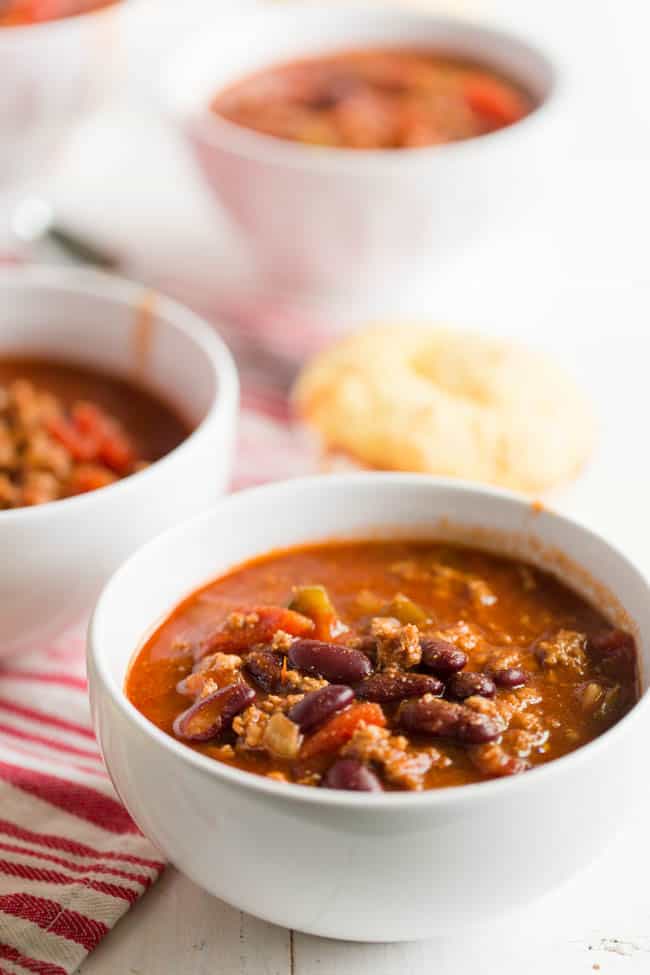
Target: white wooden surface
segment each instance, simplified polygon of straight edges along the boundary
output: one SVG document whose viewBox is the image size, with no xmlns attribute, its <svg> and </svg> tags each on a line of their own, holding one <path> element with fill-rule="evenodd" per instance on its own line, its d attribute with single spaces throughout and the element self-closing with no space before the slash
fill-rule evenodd
<svg viewBox="0 0 650 975">
<path fill-rule="evenodd" d="M 475 13 L 525 19 L 556 43 L 574 68 L 576 124 L 568 162 L 559 167 L 531 213 L 507 231 L 473 243 L 463 255 L 436 269 L 397 303 L 394 310 L 418 308 L 456 321 L 485 319 L 542 339 L 575 360 L 587 348 L 583 366 L 604 420 L 606 448 L 587 477 L 563 503 L 604 528 L 650 568 L 650 526 L 646 529 L 650 463 L 644 455 L 650 316 L 647 228 L 650 224 L 650 118 L 647 114 L 648 68 L 644 48 L 650 23 L 647 5 L 635 0 L 455 0 L 456 7 Z M 650 805 L 650 776 L 647 796 L 597 863 L 565 886 L 518 916 L 487 931 L 417 944 L 368 946 L 338 943 L 290 933 L 247 916 L 208 896 L 170 868 L 156 888 L 120 923 L 82 968 L 84 975 L 368 975 L 582 975 L 594 971 L 609 975 L 650 974 L 650 852 L 647 840 Z M 174 284 L 207 300 L 228 257 L 221 225 L 178 144 L 127 93 L 82 131 L 57 171 L 54 190 L 63 215 L 76 226 L 93 232 L 129 254 L 135 274 Z M 138 59 L 141 77 L 153 70 L 160 50 L 216 0 L 145 0 L 157 10 L 157 23 Z M 641 456 L 630 473 L 631 447 L 641 445 Z M 397 903 L 407 904 L 408 891 L 395 891 Z M 549 830 L 562 828 L 549 808 Z M 598 321 L 599 337 L 590 336 L 590 320 Z M 437 6 L 454 6 L 454 0 L 438 0 Z M 544 836 L 530 836 L 530 844 L 544 842 Z M 585 817 L 599 814 L 597 809 L 584 809 Z M 594 72 L 604 56 L 607 69 Z"/>
</svg>

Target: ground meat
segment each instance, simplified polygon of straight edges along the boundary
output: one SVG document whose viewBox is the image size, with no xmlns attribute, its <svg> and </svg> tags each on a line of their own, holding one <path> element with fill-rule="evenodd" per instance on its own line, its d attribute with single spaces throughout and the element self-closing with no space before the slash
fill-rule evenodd
<svg viewBox="0 0 650 975">
<path fill-rule="evenodd" d="M 239 656 L 217 652 L 202 659 L 194 672 L 186 677 L 183 682 L 184 688 L 188 694 L 204 697 L 214 690 L 232 683 L 237 679 L 242 665 L 242 660 Z"/>
<path fill-rule="evenodd" d="M 450 595 L 463 589 L 476 606 L 490 606 L 496 604 L 497 598 L 489 586 L 483 579 L 440 562 L 434 563 L 430 568 L 426 569 L 414 562 L 407 560 L 401 562 L 393 563 L 390 567 L 391 572 L 407 582 L 427 582 L 431 584 L 437 595 Z"/>
<path fill-rule="evenodd" d="M 306 692 L 317 690 L 325 686 L 329 683 L 326 679 L 305 675 L 295 670 L 288 670 L 286 675 L 287 677 L 287 684 L 294 690 L 298 690 Z"/>
<path fill-rule="evenodd" d="M 534 708 L 543 701 L 538 692 L 530 688 L 525 687 L 490 699 L 478 695 L 466 699 L 464 703 L 472 709 L 497 720 L 501 723 L 504 729 L 512 727 L 533 732 L 541 732 L 545 730 L 540 714 Z"/>
<path fill-rule="evenodd" d="M 406 581 L 413 582 L 426 582 L 430 581 L 431 575 L 429 570 L 419 565 L 415 561 L 405 560 L 390 564 L 389 570 L 391 573 Z"/>
<path fill-rule="evenodd" d="M 583 675 L 586 671 L 588 662 L 586 651 L 586 645 L 587 639 L 586 634 L 566 629 L 561 629 L 551 637 L 547 637 L 538 641 L 535 648 L 535 656 L 544 669 L 556 667 L 567 669 L 578 675 Z"/>
<path fill-rule="evenodd" d="M 304 694 L 298 693 L 284 696 L 270 694 L 264 699 L 258 703 L 258 707 L 269 715 L 276 713 L 286 713 L 297 703 L 303 699 Z"/>
<path fill-rule="evenodd" d="M 463 703 L 474 711 L 487 716 L 494 720 L 501 725 L 501 729 L 504 730 L 508 727 L 511 715 L 508 709 L 504 709 L 502 701 L 496 698 L 492 699 L 477 695 L 465 699 Z"/>
<path fill-rule="evenodd" d="M 518 774 L 526 770 L 528 766 L 525 760 L 511 754 L 498 742 L 493 742 L 472 747 L 469 751 L 470 758 L 475 767 L 484 775 L 488 777 L 500 777 Z"/>
<path fill-rule="evenodd" d="M 537 731 L 521 730 L 510 728 L 503 734 L 502 743 L 511 752 L 521 758 L 526 758 L 530 756 L 533 751 L 544 747 L 549 737 L 549 731 L 541 729 Z"/>
<path fill-rule="evenodd" d="M 545 724 L 541 714 L 537 711 L 531 710 L 532 711 L 520 710 L 511 714 L 509 725 L 511 729 L 519 729 L 534 733 L 547 733 Z"/>
<path fill-rule="evenodd" d="M 480 648 L 487 648 L 484 631 L 478 626 L 462 620 L 441 628 L 435 632 L 431 634 L 432 638 L 441 639 L 454 644 L 457 647 L 467 653 L 471 653 Z"/>
<path fill-rule="evenodd" d="M 524 654 L 520 648 L 509 646 L 494 646 L 487 643 L 484 648 L 474 655 L 473 664 L 491 672 L 515 668 L 520 668 L 526 672 L 530 662 L 530 656 Z"/>
<path fill-rule="evenodd" d="M 284 712 L 284 707 L 279 707 L 269 710 L 268 706 L 262 707 L 252 704 L 239 715 L 234 718 L 232 726 L 238 737 L 235 747 L 236 751 L 264 751 L 274 758 L 293 759 L 297 758 L 302 738 L 297 725 L 288 718 Z"/>
<path fill-rule="evenodd" d="M 424 786 L 424 776 L 434 766 L 441 768 L 449 764 L 451 760 L 436 748 L 430 748 L 417 751 L 409 749 L 409 741 L 402 735 L 391 735 L 390 730 L 372 725 L 362 725 L 355 732 L 350 740 L 341 751 L 341 756 L 354 758 L 365 763 L 373 762 L 381 767 L 386 778 L 389 782 L 402 788 L 420 791 Z"/>
<path fill-rule="evenodd" d="M 270 716 L 254 704 L 252 704 L 233 719 L 232 728 L 238 736 L 235 750 L 257 750 L 263 748 L 263 737 Z"/>
<path fill-rule="evenodd" d="M 238 611 L 234 611 L 227 616 L 223 626 L 223 630 L 234 632 L 248 628 L 253 628 L 259 621 L 259 615 L 255 612 L 245 613 Z"/>
<path fill-rule="evenodd" d="M 274 635 L 271 644 L 271 649 L 275 652 L 280 652 L 286 654 L 294 641 L 294 637 L 282 630 L 277 630 Z"/>
<path fill-rule="evenodd" d="M 0 388 L 0 509 L 37 505 L 104 487 L 121 477 L 129 475 L 143 466 L 127 436 L 117 422 L 94 404 L 77 402 L 68 411 L 57 398 L 23 380 L 17 380 Z"/>
<path fill-rule="evenodd" d="M 375 640 L 377 664 L 380 669 L 396 668 L 407 669 L 417 666 L 421 660 L 422 654 L 418 628 L 413 624 L 401 625 L 398 621 L 391 618 L 375 617 L 371 624 L 371 636 Z"/>
<path fill-rule="evenodd" d="M 485 581 L 479 578 L 474 578 L 467 581 L 467 587 L 472 600 L 478 607 L 483 606 L 487 607 L 492 606 L 497 603 L 497 598 Z"/>
<path fill-rule="evenodd" d="M 475 606 L 491 606 L 497 602 L 497 598 L 484 580 L 472 574 L 441 563 L 437 563 L 432 567 L 431 574 L 436 593 L 440 595 L 451 595 L 455 592 L 464 590 Z"/>
</svg>

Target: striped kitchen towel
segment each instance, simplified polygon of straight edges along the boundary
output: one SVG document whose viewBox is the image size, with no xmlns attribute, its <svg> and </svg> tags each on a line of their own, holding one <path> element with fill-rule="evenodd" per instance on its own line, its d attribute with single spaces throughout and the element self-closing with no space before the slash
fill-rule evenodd
<svg viewBox="0 0 650 975">
<path fill-rule="evenodd" d="M 102 762 L 90 723 L 84 664 L 84 639 L 82 630 L 64 635 L 51 645 L 0 664 L 0 975 L 69 975 L 159 875 L 164 866 L 159 854 L 139 831 L 116 796 Z M 305 464 L 286 424 L 286 403 L 280 391 L 258 385 L 244 388 L 240 438 L 234 484 L 235 488 L 303 472 Z"/>
<path fill-rule="evenodd" d="M 91 729 L 84 671 L 84 651 L 82 634 L 68 634 L 46 649 L 37 650 L 0 665 L 0 974 L 66 975 L 73 971 L 123 914 L 157 878 L 164 865 L 159 854 L 140 833 L 114 794 Z"/>
</svg>

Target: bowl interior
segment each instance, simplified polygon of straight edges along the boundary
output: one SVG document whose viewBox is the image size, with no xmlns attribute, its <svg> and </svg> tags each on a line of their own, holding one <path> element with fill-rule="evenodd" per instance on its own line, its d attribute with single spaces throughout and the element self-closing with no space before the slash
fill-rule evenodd
<svg viewBox="0 0 650 975">
<path fill-rule="evenodd" d="M 611 621 L 632 629 L 638 639 L 644 674 L 650 672 L 650 604 L 647 584 L 636 568 L 598 536 L 552 512 L 536 512 L 529 503 L 506 493 L 418 475 L 373 474 L 309 478 L 248 491 L 225 500 L 210 512 L 158 538 L 135 554 L 110 581 L 98 604 L 92 626 L 91 652 L 104 681 L 116 697 L 123 699 L 122 687 L 129 662 L 139 645 L 181 599 L 202 584 L 240 562 L 273 549 L 321 539 L 345 537 L 428 537 L 464 542 L 521 557 L 551 571 L 599 607 Z"/>
<path fill-rule="evenodd" d="M 199 327 L 192 314 L 142 287 L 94 275 L 83 274 L 70 276 L 40 272 L 11 272 L 0 278 L 0 349 L 2 354 L 38 357 L 88 366 L 127 379 L 152 391 L 171 404 L 195 427 L 205 418 L 217 397 L 219 388 L 218 362 L 220 343 L 207 329 Z"/>
<path fill-rule="evenodd" d="M 360 47 L 387 46 L 433 49 L 466 59 L 477 61 L 516 80 L 540 103 L 547 99 L 554 87 L 555 73 L 550 62 L 542 53 L 522 39 L 504 32 L 462 20 L 432 17 L 412 12 L 363 8 L 346 10 L 339 7 L 289 7 L 282 9 L 256 12 L 229 23 L 227 32 L 222 21 L 214 25 L 205 25 L 200 35 L 188 44 L 175 63 L 166 80 L 167 95 L 178 111 L 189 113 L 205 108 L 214 94 L 229 83 L 266 66 L 301 57 Z"/>
</svg>

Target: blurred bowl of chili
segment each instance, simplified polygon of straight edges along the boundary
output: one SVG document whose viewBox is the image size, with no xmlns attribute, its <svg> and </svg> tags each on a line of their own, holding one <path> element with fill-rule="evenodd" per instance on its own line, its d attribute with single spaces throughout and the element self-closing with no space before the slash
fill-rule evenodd
<svg viewBox="0 0 650 975">
<path fill-rule="evenodd" d="M 96 272 L 42 268 L 19 268 L 0 272 L 0 386 L 5 365 L 18 379 L 23 361 L 36 387 L 50 400 L 66 386 L 65 369 L 83 379 L 90 399 L 93 375 L 103 390 L 115 383 L 114 400 L 133 399 L 122 406 L 127 415 L 132 406 L 133 431 L 124 419 L 124 438 L 141 426 L 143 410 L 150 414 L 148 436 L 156 441 L 142 455 L 153 462 L 143 465 L 128 463 L 118 478 L 121 460 L 102 451 L 112 475 L 97 464 L 98 457 L 76 456 L 75 438 L 84 432 L 89 411 L 87 403 L 84 416 L 55 416 L 56 428 L 50 429 L 58 451 L 56 460 L 71 464 L 62 447 L 72 448 L 72 461 L 93 461 L 72 466 L 76 482 L 55 495 L 61 499 L 39 504 L 32 494 L 17 498 L 18 507 L 4 502 L 0 511 L 0 547 L 5 554 L 0 572 L 0 656 L 38 645 L 87 613 L 103 582 L 128 555 L 159 532 L 208 507 L 225 489 L 229 480 L 238 397 L 238 378 L 230 353 L 215 332 L 189 310 L 138 285 Z M 18 488 L 11 479 L 31 475 L 25 458 L 17 457 L 2 470 L 4 487 Z M 11 447 L 13 415 L 8 418 L 2 412 L 3 447 Z M 179 432 L 155 430 L 156 419 L 170 427 L 176 416 Z M 42 450 L 43 429 L 27 447 Z M 76 483 L 90 474 L 107 478 L 103 481 Z M 48 390 L 48 362 L 58 386 Z M 24 385 L 17 390 L 18 399 L 25 392 Z"/>
<path fill-rule="evenodd" d="M 162 78 L 160 100 L 165 113 L 186 140 L 217 202 L 225 209 L 246 244 L 261 280 L 270 293 L 323 297 L 374 291 L 396 291 L 401 281 L 423 263 L 437 262 L 508 211 L 517 212 L 535 199 L 545 175 L 544 159 L 551 156 L 562 83 L 556 59 L 527 37 L 466 20 L 430 16 L 417 11 L 293 4 L 258 9 L 236 18 L 204 23 L 170 63 Z M 478 102 L 449 96 L 440 115 L 450 116 L 445 144 L 427 145 L 426 118 L 410 126 L 400 148 L 377 148 L 360 131 L 378 91 L 370 85 L 348 100 L 346 85 L 337 85 L 345 104 L 328 107 L 333 96 L 317 101 L 318 119 L 308 119 L 311 135 L 279 138 L 271 119 L 288 111 L 305 116 L 305 104 L 289 99 L 275 107 L 273 100 L 283 82 L 282 72 L 322 70 L 328 61 L 341 62 L 372 52 L 396 57 L 422 56 L 443 57 L 455 70 L 469 64 L 482 76 Z M 237 88 L 268 76 L 268 113 L 257 112 L 257 123 L 237 124 L 243 113 L 226 109 Z M 472 104 L 492 114 L 491 123 L 478 128 L 487 134 L 467 138 L 461 121 L 473 111 Z M 322 115 L 345 109 L 345 130 L 333 136 Z M 351 65 L 343 66 L 348 87 L 360 79 L 346 77 Z"/>
</svg>

